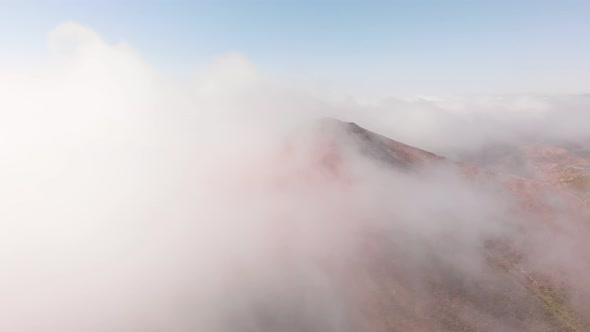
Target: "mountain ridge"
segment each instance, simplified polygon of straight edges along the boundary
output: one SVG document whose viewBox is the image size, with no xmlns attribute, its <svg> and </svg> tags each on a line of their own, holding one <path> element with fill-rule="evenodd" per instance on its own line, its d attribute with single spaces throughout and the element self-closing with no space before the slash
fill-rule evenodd
<svg viewBox="0 0 590 332">
<path fill-rule="evenodd" d="M 372 282 L 381 291 L 368 296 L 368 301 L 382 309 L 369 309 L 366 331 L 427 331 L 431 330 L 452 331 L 495 331 L 499 330 L 540 331 L 584 331 L 590 329 L 587 310 L 578 311 L 581 304 L 573 305 L 564 297 L 563 292 L 588 291 L 570 286 L 565 287 L 562 279 L 552 271 L 543 271 L 530 265 L 519 247 L 518 240 L 506 238 L 484 240 L 487 275 L 479 286 L 462 287 L 466 277 L 447 267 L 438 258 L 433 258 L 432 274 L 438 278 L 429 281 L 431 294 L 426 296 L 415 294 L 408 280 L 404 281 L 404 269 L 412 269 L 412 264 L 398 252 L 404 245 L 395 249 L 396 244 L 380 244 L 379 240 L 369 243 L 364 257 L 368 261 L 361 263 L 364 269 L 377 272 L 367 272 Z M 521 228 L 517 236 L 526 236 L 527 229 L 543 226 L 565 234 L 573 228 L 588 236 L 588 225 L 578 224 L 582 219 L 590 220 L 587 205 L 572 194 L 547 182 L 510 174 L 505 174 L 446 158 L 379 135 L 350 122 L 329 119 L 323 121 L 321 133 L 331 132 L 324 126 L 336 126 L 355 141 L 360 154 L 403 172 L 417 172 L 441 166 L 455 168 L 473 182 L 495 183 L 506 189 L 505 195 L 512 195 L 518 206 L 516 212 L 510 216 L 514 227 Z M 464 310 L 474 310 L 475 319 L 455 315 Z M 581 250 L 589 249 L 583 242 L 585 237 L 577 236 Z M 422 313 L 407 308 L 409 302 L 421 308 Z M 548 197 L 562 201 L 561 206 L 548 203 Z M 497 326 L 504 319 L 511 322 L 501 328 Z M 396 318 L 394 311 L 401 311 L 407 313 Z M 398 290 L 392 295 L 387 289 L 392 287 Z M 511 300 L 510 293 L 521 294 Z M 495 311 L 495 319 L 486 316 Z M 398 260 L 397 264 L 388 263 L 391 259 Z M 587 260 L 589 255 L 580 255 Z M 514 311 L 506 311 L 503 307 Z"/>
</svg>

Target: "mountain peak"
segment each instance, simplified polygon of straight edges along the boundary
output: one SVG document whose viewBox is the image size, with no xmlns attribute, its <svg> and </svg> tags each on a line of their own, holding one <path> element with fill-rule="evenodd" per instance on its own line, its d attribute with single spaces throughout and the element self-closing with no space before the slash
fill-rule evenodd
<svg viewBox="0 0 590 332">
<path fill-rule="evenodd" d="M 393 167 L 403 169 L 409 169 L 426 165 L 445 160 L 445 158 L 430 152 L 408 145 L 373 132 L 366 129 L 353 122 L 346 122 L 332 118 L 325 118 L 319 121 L 321 130 L 340 130 L 350 137 L 357 146 L 362 154 Z"/>
</svg>

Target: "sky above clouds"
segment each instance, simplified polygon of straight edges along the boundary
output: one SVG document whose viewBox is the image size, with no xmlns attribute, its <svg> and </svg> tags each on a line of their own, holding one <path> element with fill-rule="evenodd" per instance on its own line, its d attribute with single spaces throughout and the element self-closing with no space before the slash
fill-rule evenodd
<svg viewBox="0 0 590 332">
<path fill-rule="evenodd" d="M 0 0 L 0 42 L 3 46 L 3 63 L 18 62 L 26 58 L 41 58 L 47 53 L 46 34 L 62 22 L 72 21 L 88 26 L 111 43 L 126 41 L 149 62 L 160 69 L 174 73 L 189 73 L 223 55 L 233 52 L 240 53 L 265 72 L 297 78 L 306 78 L 359 89 L 384 91 L 401 94 L 538 93 L 588 93 L 590 84 L 590 44 L 584 41 L 590 33 L 590 2 L 584 1 L 332 1 L 149 1 L 31 0 Z"/>
</svg>

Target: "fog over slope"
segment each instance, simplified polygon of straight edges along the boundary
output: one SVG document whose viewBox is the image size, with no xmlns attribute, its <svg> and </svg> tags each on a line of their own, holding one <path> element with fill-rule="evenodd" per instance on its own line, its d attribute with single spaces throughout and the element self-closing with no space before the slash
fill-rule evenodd
<svg viewBox="0 0 590 332">
<path fill-rule="evenodd" d="M 451 157 L 477 152 L 490 145 L 545 140 L 587 143 L 590 133 L 587 96 L 496 96 L 387 98 L 365 103 L 346 97 L 324 97 L 260 71 L 241 54 L 225 55 L 187 81 L 161 74 L 125 43 L 109 44 L 89 28 L 66 22 L 48 34 L 49 60 L 22 68 L 0 64 L 0 184 L 0 293 L 1 331 L 322 331 L 453 330 L 454 319 L 485 330 L 550 331 L 556 326 L 581 330 L 589 316 L 584 279 L 590 268 L 584 238 L 586 225 L 559 221 L 570 220 L 568 200 L 548 190 L 556 214 L 541 223 L 518 212 L 519 204 L 498 181 L 476 185 L 449 163 L 409 171 L 374 160 L 342 125 L 318 120 L 328 117 L 356 123 L 398 141 Z M 563 300 L 572 310 L 544 317 L 544 304 L 522 285 L 490 268 L 487 246 L 494 241 L 514 243 L 531 270 L 560 276 L 574 292 Z M 445 297 L 440 292 L 456 287 L 466 300 L 439 314 L 445 317 L 453 310 L 458 315 L 439 326 L 429 320 Z M 501 311 L 506 292 L 514 294 L 514 310 Z M 387 288 L 382 280 L 391 273 L 394 286 Z M 499 304 L 486 301 L 495 293 Z M 539 321 L 520 321 L 529 315 Z M 386 313 L 375 313 L 380 304 Z"/>
</svg>

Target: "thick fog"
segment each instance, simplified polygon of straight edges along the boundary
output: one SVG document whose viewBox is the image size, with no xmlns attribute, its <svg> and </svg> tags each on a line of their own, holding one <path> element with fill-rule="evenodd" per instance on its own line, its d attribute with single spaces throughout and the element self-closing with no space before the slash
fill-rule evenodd
<svg viewBox="0 0 590 332">
<path fill-rule="evenodd" d="M 405 268 L 401 275 L 415 289 L 424 289 L 442 266 L 475 281 L 487 274 L 485 245 L 496 239 L 516 239 L 528 261 L 569 275 L 578 282 L 587 265 L 571 237 L 557 236 L 544 226 L 523 238 L 514 222 L 517 202 L 505 194 L 502 185 L 475 186 L 450 166 L 421 173 L 408 173 L 371 160 L 358 151 L 354 138 L 339 126 L 318 121 L 327 117 L 350 121 L 401 142 L 450 156 L 491 144 L 542 138 L 553 140 L 584 141 L 589 139 L 588 96 L 490 96 L 386 98 L 363 103 L 350 96 L 323 96 L 262 71 L 241 54 L 223 55 L 184 80 L 163 74 L 126 43 L 110 44 L 89 28 L 67 22 L 48 33 L 48 59 L 20 67 L 0 63 L 0 322 L 0 330 L 20 332 L 59 331 L 362 331 L 363 283 L 363 271 L 369 264 L 374 232 L 384 239 L 385 247 Z M 514 323 L 495 317 L 496 329 L 507 329 Z"/>
</svg>

